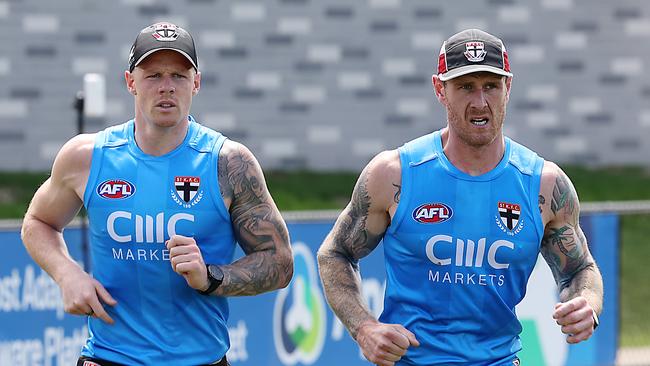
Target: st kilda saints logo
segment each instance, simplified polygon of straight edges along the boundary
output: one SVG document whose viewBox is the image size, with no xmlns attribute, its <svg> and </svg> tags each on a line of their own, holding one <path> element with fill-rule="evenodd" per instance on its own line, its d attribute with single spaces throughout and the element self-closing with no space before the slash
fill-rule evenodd
<svg viewBox="0 0 650 366">
<path fill-rule="evenodd" d="M 465 44 L 466 51 L 464 53 L 465 57 L 471 62 L 479 62 L 483 61 L 487 53 L 484 47 L 484 43 L 479 41 L 472 41 Z"/>
<path fill-rule="evenodd" d="M 176 176 L 174 179 L 174 187 L 171 192 L 172 198 L 176 203 L 185 208 L 189 208 L 200 202 L 203 196 L 203 192 L 200 188 L 200 177 L 186 176 Z"/>
<path fill-rule="evenodd" d="M 498 213 L 495 217 L 497 224 L 502 231 L 511 236 L 517 234 L 522 230 L 524 225 L 524 221 L 521 217 L 521 208 L 519 204 L 509 203 L 500 201 L 498 204 Z"/>
<path fill-rule="evenodd" d="M 165 42 L 169 42 L 173 41 L 177 39 L 179 35 L 177 31 L 177 26 L 170 23 L 163 22 L 152 25 L 155 31 L 151 34 L 156 40 Z"/>
</svg>

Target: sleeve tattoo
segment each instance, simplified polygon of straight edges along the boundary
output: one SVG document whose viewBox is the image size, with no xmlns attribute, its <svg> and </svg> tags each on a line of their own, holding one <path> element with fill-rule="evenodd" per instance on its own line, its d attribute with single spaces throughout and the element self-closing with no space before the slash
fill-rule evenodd
<svg viewBox="0 0 650 366">
<path fill-rule="evenodd" d="M 579 224 L 579 207 L 577 195 L 572 185 L 564 174 L 559 174 L 555 182 L 550 203 L 551 210 L 556 219 L 547 225 L 542 242 L 541 252 L 547 261 L 560 290 L 560 297 L 564 301 L 579 295 L 585 289 L 602 294 L 602 285 L 598 286 L 600 275 L 594 261 L 589 252 L 586 238 Z M 540 211 L 546 200 L 544 195 L 539 195 Z"/>
<path fill-rule="evenodd" d="M 360 325 L 363 321 L 374 318 L 368 309 L 362 294 L 358 261 L 375 249 L 384 233 L 372 233 L 367 226 L 370 213 L 371 200 L 367 188 L 367 173 L 364 169 L 355 187 L 351 201 L 337 221 L 332 231 L 325 240 L 318 254 L 319 268 L 323 285 L 327 299 L 334 311 L 355 339 Z M 394 197 L 399 200 L 399 187 Z"/>
<path fill-rule="evenodd" d="M 232 296 L 257 294 L 284 286 L 290 281 L 292 274 L 292 264 L 287 262 L 286 256 L 278 253 L 288 248 L 289 239 L 285 224 L 276 208 L 272 205 L 270 195 L 266 189 L 262 174 L 252 156 L 236 151 L 236 153 L 220 155 L 218 173 L 222 197 L 232 199 L 230 211 L 234 233 L 246 255 L 231 265 L 224 266 L 224 280 L 216 294 Z"/>
</svg>

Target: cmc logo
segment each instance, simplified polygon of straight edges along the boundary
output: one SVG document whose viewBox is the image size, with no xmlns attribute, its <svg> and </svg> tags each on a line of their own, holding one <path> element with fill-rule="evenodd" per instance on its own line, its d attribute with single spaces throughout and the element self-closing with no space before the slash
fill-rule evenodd
<svg viewBox="0 0 650 366">
<path fill-rule="evenodd" d="M 422 223 L 440 223 L 448 220 L 453 216 L 453 212 L 450 207 L 443 203 L 428 203 L 420 206 L 413 211 L 412 216 L 415 221 Z"/>
<path fill-rule="evenodd" d="M 476 242 L 469 240 L 455 239 L 455 266 L 462 267 L 482 267 L 485 256 L 486 246 L 486 238 L 481 238 Z M 451 236 L 445 235 L 437 235 L 432 237 L 427 241 L 426 248 L 426 254 L 429 260 L 434 264 L 444 266 L 452 264 L 452 258 L 438 258 L 434 252 L 436 246 L 445 243 L 454 245 L 454 240 Z M 495 269 L 508 269 L 509 263 L 499 263 L 496 259 L 497 251 L 502 248 L 514 249 L 514 243 L 506 240 L 497 240 L 489 245 L 487 252 L 487 261 L 490 266 Z"/>
<path fill-rule="evenodd" d="M 165 218 L 163 212 L 159 213 L 154 216 L 147 215 L 143 216 L 124 211 L 117 211 L 110 213 L 107 219 L 107 231 L 109 235 L 114 241 L 122 243 L 130 242 L 143 243 L 164 243 L 165 239 L 165 227 L 169 238 L 176 234 L 176 226 L 179 221 L 185 221 L 194 222 L 194 215 L 183 213 L 177 213 L 171 216 L 167 221 L 165 226 Z M 121 224 L 122 233 L 118 233 L 116 229 L 116 223 L 118 220 L 122 221 L 126 220 L 127 229 Z M 135 240 L 133 240 L 131 233 L 135 233 Z"/>
<path fill-rule="evenodd" d="M 131 183 L 125 180 L 114 179 L 112 180 L 108 180 L 100 184 L 97 189 L 97 192 L 101 197 L 109 199 L 122 199 L 127 198 L 133 195 L 135 191 L 135 186 Z"/>
<path fill-rule="evenodd" d="M 273 320 L 273 328 L 275 347 L 279 358 L 284 365 L 293 365 L 299 362 L 306 365 L 314 363 L 321 354 L 325 339 L 326 316 L 323 296 L 319 288 L 314 256 L 311 251 L 304 243 L 298 242 L 293 245 L 294 261 L 294 276 L 289 286 L 279 292 L 275 302 Z"/>
</svg>

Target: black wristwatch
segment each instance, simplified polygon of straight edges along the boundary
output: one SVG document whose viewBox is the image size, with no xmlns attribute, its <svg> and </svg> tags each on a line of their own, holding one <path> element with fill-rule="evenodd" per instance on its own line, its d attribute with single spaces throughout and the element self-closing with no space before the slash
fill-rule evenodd
<svg viewBox="0 0 650 366">
<path fill-rule="evenodd" d="M 209 282 L 209 286 L 206 290 L 202 291 L 201 290 L 197 290 L 200 294 L 205 295 L 209 295 L 213 292 L 220 286 L 223 281 L 224 276 L 222 271 L 217 265 L 206 264 L 207 273 L 207 277 Z"/>
</svg>

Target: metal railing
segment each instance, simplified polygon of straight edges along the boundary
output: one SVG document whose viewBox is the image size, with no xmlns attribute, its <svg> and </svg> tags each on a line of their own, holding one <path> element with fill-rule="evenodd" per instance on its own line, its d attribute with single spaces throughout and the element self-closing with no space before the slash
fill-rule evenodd
<svg viewBox="0 0 650 366">
<path fill-rule="evenodd" d="M 603 212 L 623 214 L 650 214 L 650 200 L 631 200 L 629 201 L 613 201 L 591 202 L 585 202 L 581 203 L 581 213 L 588 214 Z M 335 220 L 343 209 L 333 209 L 331 210 L 318 210 L 296 211 L 283 211 L 282 215 L 286 221 L 312 221 Z M 21 226 L 21 220 L 15 219 L 0 220 L 0 230 L 16 229 Z M 79 227 L 80 223 L 79 217 L 77 217 L 67 226 L 74 227 Z"/>
</svg>

